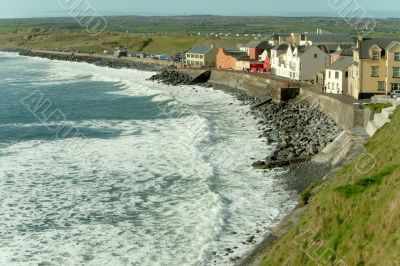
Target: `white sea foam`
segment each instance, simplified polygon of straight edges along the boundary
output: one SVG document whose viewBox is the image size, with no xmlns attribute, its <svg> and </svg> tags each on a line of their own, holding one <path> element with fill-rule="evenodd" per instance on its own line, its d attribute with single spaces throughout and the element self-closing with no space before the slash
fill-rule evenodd
<svg viewBox="0 0 400 266">
<path fill-rule="evenodd" d="M 65 121 L 69 126 L 96 129 L 109 128 L 121 130 L 121 134 L 112 138 L 90 138 L 26 141 L 8 145 L 0 149 L 0 191 L 1 195 L 0 240 L 0 265 L 48 263 L 70 265 L 230 265 L 229 258 L 241 256 L 253 247 L 244 243 L 252 234 L 258 242 L 295 204 L 294 193 L 286 191 L 275 177 L 276 172 L 257 172 L 251 166 L 252 160 L 266 157 L 272 149 L 268 150 L 258 137 L 257 122 L 247 115 L 249 107 L 221 91 L 193 86 L 174 87 L 145 81 L 152 74 L 133 70 L 114 70 L 79 63 L 49 62 L 42 60 L 41 64 L 50 65 L 43 70 L 48 79 L 43 82 L 76 82 L 77 78 L 88 81 L 101 81 L 121 84 L 124 88 L 113 93 L 129 96 L 153 96 L 152 101 L 162 104 L 169 103 L 169 108 L 161 111 L 168 118 L 150 121 L 102 120 Z M 15 123 L 8 126 L 34 126 L 42 123 L 21 124 Z M 235 253 L 225 256 L 225 248 L 232 248 Z"/>
</svg>

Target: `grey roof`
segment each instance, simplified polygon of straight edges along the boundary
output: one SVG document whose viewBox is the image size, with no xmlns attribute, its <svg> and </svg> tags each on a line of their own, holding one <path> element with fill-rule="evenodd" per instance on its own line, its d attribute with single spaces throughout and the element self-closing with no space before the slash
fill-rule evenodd
<svg viewBox="0 0 400 266">
<path fill-rule="evenodd" d="M 193 47 L 188 51 L 187 52 L 187 53 L 200 54 L 205 54 L 210 50 L 213 48 L 209 46 L 195 46 Z"/>
<path fill-rule="evenodd" d="M 251 41 L 247 43 L 242 45 L 242 47 L 254 48 L 261 49 L 267 49 L 272 47 L 270 46 L 268 41 Z"/>
<path fill-rule="evenodd" d="M 336 70 L 344 70 L 346 69 L 353 64 L 353 57 L 346 56 L 342 56 L 344 57 L 341 57 L 336 61 L 330 65 L 327 69 Z"/>
<path fill-rule="evenodd" d="M 298 50 L 299 52 L 298 54 L 300 55 L 311 49 L 315 49 L 313 48 L 315 47 L 319 49 L 325 53 L 327 53 L 326 47 L 324 45 L 320 45 L 318 46 L 298 46 Z"/>
<path fill-rule="evenodd" d="M 356 50 L 356 47 L 352 45 L 340 45 L 337 47 L 341 49 L 339 50 L 338 50 L 332 54 L 337 54 L 343 56 L 353 56 L 353 51 Z"/>
<path fill-rule="evenodd" d="M 333 34 L 326 34 L 308 33 L 304 33 L 303 35 L 307 37 L 307 41 L 308 40 L 316 42 L 339 42 L 337 43 L 346 42 L 354 42 L 354 40 L 352 36 L 348 34 L 343 34 L 339 33 Z"/>
<path fill-rule="evenodd" d="M 236 49 L 238 48 L 231 47 L 233 48 L 224 48 L 224 52 L 227 56 L 228 55 L 232 56 L 238 59 L 248 59 L 249 57 L 247 53 L 243 51 Z"/>
<path fill-rule="evenodd" d="M 289 45 L 290 44 L 284 43 L 282 43 L 278 45 L 273 48 L 272 49 L 272 50 L 285 51 L 288 49 Z"/>
<path fill-rule="evenodd" d="M 377 45 L 379 47 L 384 51 L 393 43 L 391 42 L 400 42 L 400 37 L 396 38 L 378 38 L 364 39 L 364 40 L 360 42 L 359 50 L 360 54 L 360 59 L 366 59 L 370 58 L 369 51 L 369 50 L 373 45 Z"/>
</svg>

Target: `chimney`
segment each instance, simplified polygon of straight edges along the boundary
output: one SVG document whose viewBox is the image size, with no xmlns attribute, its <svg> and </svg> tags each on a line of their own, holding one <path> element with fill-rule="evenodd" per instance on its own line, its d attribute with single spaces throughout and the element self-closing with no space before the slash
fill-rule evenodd
<svg viewBox="0 0 400 266">
<path fill-rule="evenodd" d="M 357 38 L 357 48 L 360 48 L 360 44 L 363 40 L 363 36 L 361 35 L 360 34 Z"/>
</svg>

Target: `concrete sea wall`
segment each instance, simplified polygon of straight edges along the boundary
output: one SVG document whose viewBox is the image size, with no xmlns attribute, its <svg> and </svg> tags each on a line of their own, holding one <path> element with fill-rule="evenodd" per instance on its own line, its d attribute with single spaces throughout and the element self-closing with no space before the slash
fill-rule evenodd
<svg viewBox="0 0 400 266">
<path fill-rule="evenodd" d="M 290 80 L 280 79 L 270 75 L 260 75 L 252 73 L 247 73 L 231 71 L 217 70 L 211 70 L 210 82 L 221 84 L 236 88 L 244 91 L 250 96 L 256 97 L 263 100 L 272 99 L 276 102 L 289 99 L 296 95 L 300 94 L 299 100 L 304 101 L 313 106 L 317 106 L 324 114 L 332 119 L 343 129 L 350 129 L 354 127 L 359 127 L 366 128 L 371 115 L 369 110 L 359 108 L 359 106 L 355 104 L 355 100 L 348 96 L 327 94 L 320 92 L 307 83 L 295 82 Z M 185 72 L 192 76 L 197 76 L 205 70 L 195 69 L 181 69 Z"/>
</svg>

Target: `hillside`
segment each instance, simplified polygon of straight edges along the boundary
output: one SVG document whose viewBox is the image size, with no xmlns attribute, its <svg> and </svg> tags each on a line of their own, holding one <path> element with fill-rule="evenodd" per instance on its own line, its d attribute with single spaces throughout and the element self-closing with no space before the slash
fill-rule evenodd
<svg viewBox="0 0 400 266">
<path fill-rule="evenodd" d="M 360 156 L 341 169 L 338 173 L 334 174 L 313 189 L 311 201 L 305 215 L 298 224 L 285 237 L 278 241 L 266 255 L 261 264 L 266 266 L 277 265 L 380 265 L 400 265 L 400 143 L 399 139 L 400 127 L 400 109 L 397 109 L 391 122 L 378 131 L 375 136 L 368 141 L 365 152 Z"/>
<path fill-rule="evenodd" d="M 209 45 L 213 43 L 218 46 L 235 46 L 237 42 L 247 42 L 252 38 L 239 38 L 235 39 L 211 37 L 196 37 L 181 35 L 158 35 L 150 36 L 143 34 L 138 34 L 114 32 L 105 32 L 98 36 L 92 36 L 83 30 L 67 30 L 43 29 L 35 28 L 33 29 L 25 29 L 14 32 L 6 32 L 0 33 L 0 47 L 20 47 L 50 49 L 62 49 L 86 51 L 93 51 L 97 52 L 106 49 L 110 49 L 120 45 L 128 48 L 130 52 L 136 52 L 161 53 L 172 54 L 185 51 L 195 45 Z"/>
</svg>

